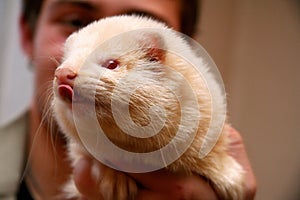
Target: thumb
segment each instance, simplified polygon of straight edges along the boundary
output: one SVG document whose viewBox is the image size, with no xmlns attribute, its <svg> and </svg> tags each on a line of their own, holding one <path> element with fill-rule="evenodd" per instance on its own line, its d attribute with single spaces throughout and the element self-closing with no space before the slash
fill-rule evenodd
<svg viewBox="0 0 300 200">
<path fill-rule="evenodd" d="M 228 127 L 230 140 L 229 150 L 229 154 L 236 159 L 238 163 L 240 163 L 245 171 L 245 199 L 254 199 L 254 198 L 256 191 L 256 181 L 253 170 L 252 169 L 246 151 L 242 138 L 238 131 L 231 127 Z"/>
</svg>

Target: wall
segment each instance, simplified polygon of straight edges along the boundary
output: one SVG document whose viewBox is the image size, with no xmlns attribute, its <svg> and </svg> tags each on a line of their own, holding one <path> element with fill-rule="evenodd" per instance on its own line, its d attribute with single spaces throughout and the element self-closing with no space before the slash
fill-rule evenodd
<svg viewBox="0 0 300 200">
<path fill-rule="evenodd" d="M 287 199 L 299 199 L 300 189 L 300 71 L 300 3 L 292 0 L 287 1 L 279 0 L 231 0 L 225 1 L 203 0 L 203 14 L 201 19 L 199 40 L 215 60 L 223 75 L 226 89 L 229 94 L 228 98 L 230 118 L 232 123 L 243 135 L 247 148 L 258 182 L 258 188 L 257 199 L 266 200 Z"/>
<path fill-rule="evenodd" d="M 18 26 L 18 18 L 20 6 L 20 2 L 17 0 L 10 1 L 6 0 L 4 1 L 0 1 L 0 17 L 2 21 L 0 29 L 0 60 L 1 64 L 0 69 L 0 125 L 7 123 L 15 118 L 21 112 L 25 110 L 29 102 L 32 92 L 32 75 L 27 66 L 27 62 L 19 47 Z"/>
</svg>

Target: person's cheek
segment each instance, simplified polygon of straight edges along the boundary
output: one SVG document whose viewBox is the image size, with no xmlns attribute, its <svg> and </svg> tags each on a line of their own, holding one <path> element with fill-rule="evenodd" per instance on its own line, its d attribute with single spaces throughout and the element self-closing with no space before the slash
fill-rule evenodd
<svg viewBox="0 0 300 200">
<path fill-rule="evenodd" d="M 35 59 L 34 63 L 38 74 L 43 77 L 43 80 L 51 80 L 53 79 L 54 71 L 59 65 L 61 61 L 63 54 L 63 45 L 67 37 L 63 34 L 61 32 L 58 27 L 49 25 L 40 29 L 36 36 L 37 36 L 34 47 L 34 53 Z"/>
<path fill-rule="evenodd" d="M 63 45 L 67 37 L 63 34 L 61 34 L 59 27 L 52 25 L 47 25 L 40 26 L 36 33 L 34 43 L 33 68 L 35 76 L 35 88 L 34 92 L 37 105 L 42 115 L 42 113 L 48 110 L 50 101 L 51 97 L 54 74 L 55 69 L 58 67 L 61 61 L 63 53 Z"/>
</svg>

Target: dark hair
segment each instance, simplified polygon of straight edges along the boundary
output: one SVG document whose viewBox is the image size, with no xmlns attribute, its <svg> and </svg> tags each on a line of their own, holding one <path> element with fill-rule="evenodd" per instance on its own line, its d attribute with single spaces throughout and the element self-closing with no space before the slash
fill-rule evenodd
<svg viewBox="0 0 300 200">
<path fill-rule="evenodd" d="M 39 15 L 42 8 L 42 5 L 44 0 L 22 0 L 22 16 L 24 20 L 28 23 L 32 32 L 34 32 Z"/>
<path fill-rule="evenodd" d="M 199 14 L 201 9 L 201 1 L 199 0 L 181 0 L 181 19 L 180 24 L 181 28 L 181 32 L 189 36 L 194 36 L 197 30 L 197 26 L 199 18 Z"/>
<path fill-rule="evenodd" d="M 190 36 L 193 36 L 196 32 L 197 27 L 196 26 L 198 21 L 198 17 L 200 6 L 200 0 L 181 0 L 181 5 L 182 9 L 180 15 L 181 15 L 181 19 L 180 23 L 181 27 L 181 32 Z M 34 32 L 36 25 L 44 0 L 22 0 L 22 15 L 24 19 L 29 25 L 32 32 Z"/>
</svg>

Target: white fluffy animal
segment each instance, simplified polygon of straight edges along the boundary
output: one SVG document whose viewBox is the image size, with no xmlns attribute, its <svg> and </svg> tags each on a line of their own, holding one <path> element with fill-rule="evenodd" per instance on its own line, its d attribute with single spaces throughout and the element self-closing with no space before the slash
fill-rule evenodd
<svg viewBox="0 0 300 200">
<path fill-rule="evenodd" d="M 73 34 L 66 40 L 63 61 L 56 71 L 54 82 L 54 95 L 52 106 L 54 115 L 62 131 L 68 138 L 69 155 L 74 163 L 84 155 L 100 156 L 107 163 L 113 164 L 108 168 L 104 165 L 94 166 L 97 172 L 105 174 L 99 187 L 105 199 L 111 200 L 118 199 L 134 199 L 137 189 L 136 182 L 124 173 L 111 168 L 114 164 L 118 169 L 122 169 L 122 163 L 132 163 L 131 168 L 135 168 L 134 162 L 139 162 L 141 166 L 157 169 L 163 167 L 175 173 L 196 173 L 207 178 L 221 199 L 242 199 L 243 193 L 243 168 L 226 152 L 229 141 L 227 125 L 220 127 L 221 133 L 209 154 L 203 158 L 199 158 L 199 152 L 206 139 L 207 131 L 212 130 L 217 131 L 219 125 L 212 119 L 225 114 L 220 110 L 224 104 L 221 90 L 201 58 L 195 55 L 186 41 L 172 30 L 161 23 L 151 19 L 134 16 L 117 16 L 103 19 L 93 23 Z M 97 137 L 98 131 L 90 125 L 95 117 L 99 126 L 111 143 L 128 152 L 132 152 L 144 155 L 134 160 L 128 155 L 120 155 L 115 152 L 94 152 L 96 144 L 106 145 Z M 145 153 L 154 151 L 163 152 L 163 148 L 173 141 L 173 148 L 162 154 L 162 159 L 148 158 Z M 68 198 L 75 197 L 78 193 L 70 180 L 65 189 Z M 86 134 L 96 134 L 93 145 L 83 141 Z M 91 105 L 95 111 L 94 115 L 87 109 Z M 173 162 L 169 161 L 179 154 Z M 208 138 L 212 142 L 217 138 Z M 124 171 L 128 170 L 124 164 Z"/>
</svg>

